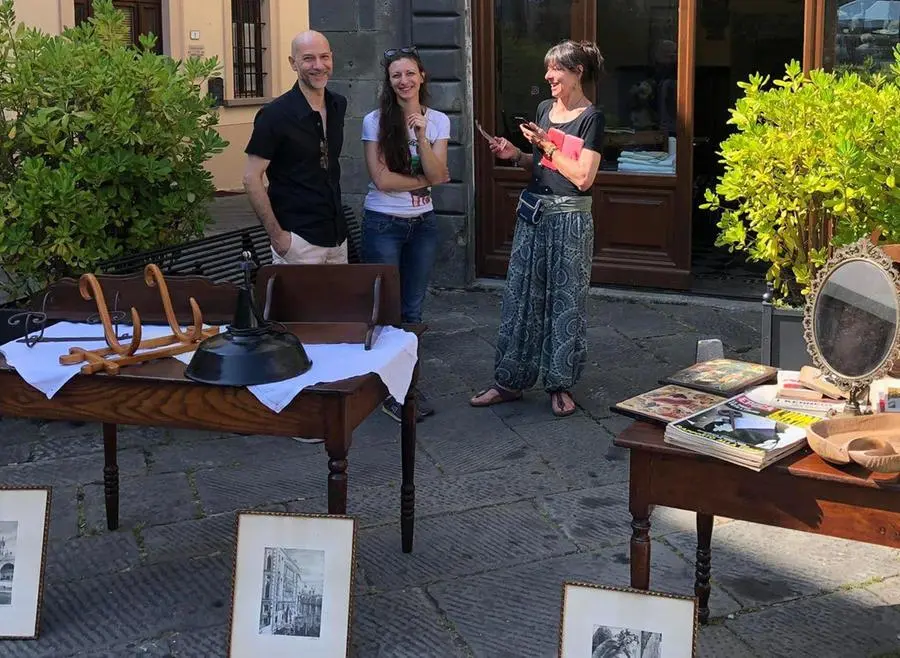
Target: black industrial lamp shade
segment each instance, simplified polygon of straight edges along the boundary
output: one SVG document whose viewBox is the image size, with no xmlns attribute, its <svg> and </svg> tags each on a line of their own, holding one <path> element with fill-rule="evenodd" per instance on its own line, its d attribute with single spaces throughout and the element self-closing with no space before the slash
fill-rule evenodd
<svg viewBox="0 0 900 658">
<path fill-rule="evenodd" d="M 307 372 L 313 366 L 299 339 L 293 334 L 277 327 L 277 325 L 259 319 L 250 281 L 249 273 L 250 261 L 247 252 L 242 267 L 244 274 L 244 284 L 240 290 L 234 320 L 226 331 L 206 339 L 200 343 L 185 371 L 185 376 L 191 380 L 208 384 L 232 386 L 250 386 L 286 380 Z"/>
</svg>

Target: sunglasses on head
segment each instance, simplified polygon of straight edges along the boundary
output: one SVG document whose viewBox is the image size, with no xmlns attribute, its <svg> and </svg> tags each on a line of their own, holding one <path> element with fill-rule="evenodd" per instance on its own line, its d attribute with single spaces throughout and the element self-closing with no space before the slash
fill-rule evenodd
<svg viewBox="0 0 900 658">
<path fill-rule="evenodd" d="M 386 60 L 395 57 L 399 55 L 413 55 L 418 56 L 418 49 L 414 46 L 408 46 L 410 47 L 392 48 L 384 51 L 384 57 Z"/>
</svg>

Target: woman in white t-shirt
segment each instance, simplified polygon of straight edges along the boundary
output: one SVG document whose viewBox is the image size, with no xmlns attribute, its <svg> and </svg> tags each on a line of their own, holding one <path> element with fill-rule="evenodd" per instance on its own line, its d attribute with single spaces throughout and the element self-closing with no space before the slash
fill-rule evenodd
<svg viewBox="0 0 900 658">
<path fill-rule="evenodd" d="M 450 121 L 445 114 L 427 107 L 426 73 L 415 47 L 386 50 L 384 55 L 385 76 L 378 109 L 364 117 L 362 132 L 366 162 L 371 181 L 364 205 L 362 248 L 365 262 L 392 264 L 398 266 L 401 280 L 402 320 L 409 323 L 421 323 L 423 302 L 437 249 L 439 237 L 431 196 L 431 186 L 449 181 L 447 162 Z M 399 404 L 390 397 L 385 404 L 385 411 L 399 420 Z M 419 404 L 420 416 L 429 409 Z"/>
</svg>

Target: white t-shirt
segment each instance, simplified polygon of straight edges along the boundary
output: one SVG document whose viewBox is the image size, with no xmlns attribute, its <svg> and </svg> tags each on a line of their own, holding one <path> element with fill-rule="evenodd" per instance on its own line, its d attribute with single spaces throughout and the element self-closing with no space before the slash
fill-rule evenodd
<svg viewBox="0 0 900 658">
<path fill-rule="evenodd" d="M 365 209 L 401 217 L 414 217 L 433 210 L 430 187 L 426 187 L 410 192 L 386 192 L 378 190 L 371 181 L 364 205 Z M 450 121 L 446 114 L 426 107 L 426 137 L 433 146 L 439 139 L 450 139 Z M 380 111 L 376 110 L 364 116 L 362 127 L 362 141 L 377 142 Z M 413 171 L 422 174 L 418 156 L 417 141 L 413 130 L 409 130 L 409 146 L 412 159 Z"/>
</svg>

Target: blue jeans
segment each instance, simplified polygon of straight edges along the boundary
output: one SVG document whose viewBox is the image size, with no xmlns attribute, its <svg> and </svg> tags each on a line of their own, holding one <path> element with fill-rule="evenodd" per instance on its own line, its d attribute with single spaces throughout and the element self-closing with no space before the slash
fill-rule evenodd
<svg viewBox="0 0 900 658">
<path fill-rule="evenodd" d="M 362 230 L 362 257 L 364 262 L 396 265 L 399 270 L 401 285 L 402 322 L 419 323 L 422 319 L 422 307 L 438 245 L 438 229 L 435 216 L 433 212 L 410 218 L 395 216 L 365 209 Z"/>
</svg>

